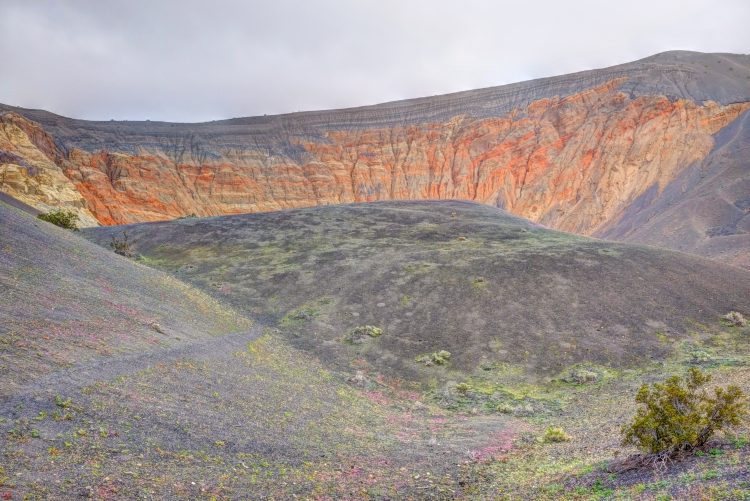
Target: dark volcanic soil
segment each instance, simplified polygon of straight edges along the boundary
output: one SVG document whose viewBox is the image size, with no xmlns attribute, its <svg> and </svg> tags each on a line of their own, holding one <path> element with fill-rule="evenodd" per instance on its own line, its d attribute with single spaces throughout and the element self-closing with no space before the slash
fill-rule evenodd
<svg viewBox="0 0 750 501">
<path fill-rule="evenodd" d="M 698 324 L 712 323 L 729 310 L 750 311 L 750 272 L 700 258 L 655 248 L 612 243 L 544 229 L 495 209 L 470 202 L 393 202 L 322 207 L 263 214 L 230 216 L 84 230 L 87 237 L 102 244 L 126 232 L 143 262 L 169 272 L 249 314 L 278 324 L 297 347 L 314 353 L 340 367 L 348 367 L 358 356 L 398 377 L 428 381 L 447 377 L 445 370 L 414 362 L 417 356 L 443 350 L 451 352 L 450 368 L 469 373 L 489 365 L 507 365 L 529 378 L 549 377 L 574 364 L 590 363 L 616 367 L 631 366 L 663 358 L 671 352 L 673 341 L 687 338 Z M 383 335 L 354 345 L 343 342 L 348 333 L 361 324 L 382 327 Z"/>
</svg>

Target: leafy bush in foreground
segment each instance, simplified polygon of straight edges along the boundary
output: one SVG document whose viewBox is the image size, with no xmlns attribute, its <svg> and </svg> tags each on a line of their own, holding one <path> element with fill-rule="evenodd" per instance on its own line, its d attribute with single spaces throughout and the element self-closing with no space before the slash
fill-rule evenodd
<svg viewBox="0 0 750 501">
<path fill-rule="evenodd" d="M 77 225 L 79 218 L 79 216 L 73 212 L 68 210 L 57 209 L 46 213 L 37 214 L 38 219 L 45 221 L 66 229 L 76 230 L 78 229 Z"/>
<path fill-rule="evenodd" d="M 636 396 L 636 401 L 640 406 L 632 422 L 622 427 L 623 445 L 633 445 L 661 459 L 672 459 L 682 452 L 704 446 L 715 432 L 739 425 L 746 414 L 745 396 L 739 387 L 733 385 L 725 388 L 716 388 L 712 396 L 703 388 L 712 377 L 696 368 L 692 368 L 685 377 L 674 376 L 661 383 L 641 386 Z"/>
</svg>

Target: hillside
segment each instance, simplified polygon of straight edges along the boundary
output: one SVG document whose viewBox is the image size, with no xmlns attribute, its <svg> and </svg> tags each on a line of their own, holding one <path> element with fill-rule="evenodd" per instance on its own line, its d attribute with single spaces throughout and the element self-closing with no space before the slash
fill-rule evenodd
<svg viewBox="0 0 750 501">
<path fill-rule="evenodd" d="M 733 500 L 747 482 L 748 428 L 712 447 L 710 457 L 696 457 L 664 473 L 608 474 L 605 466 L 620 453 L 617 429 L 633 413 L 632 396 L 639 385 L 699 364 L 723 383 L 732 380 L 750 392 L 750 327 L 731 327 L 720 319 L 729 310 L 750 311 L 750 272 L 676 252 L 600 241 L 549 230 L 494 208 L 467 202 L 383 202 L 89 229 L 75 234 L 34 219 L 23 205 L 0 202 L 3 253 L 0 261 L 0 494 L 4 499 L 137 498 L 202 499 L 274 498 L 413 499 L 578 499 L 608 492 L 630 498 L 709 496 Z M 562 426 L 574 438 L 556 445 L 542 440 L 547 426 Z M 135 258 L 116 255 L 108 244 L 126 234 Z"/>
<path fill-rule="evenodd" d="M 20 389 L 23 384 L 74 366 L 79 362 L 90 362 L 104 357 L 143 354 L 155 349 L 177 346 L 190 340 L 248 329 L 250 322 L 205 294 L 162 273 L 124 260 L 110 251 L 91 244 L 77 235 L 31 217 L 21 210 L 7 205 L 0 197 L 0 226 L 2 230 L 2 256 L 0 260 L 0 282 L 3 299 L 0 303 L 0 370 L 3 380 L 0 386 L 0 399 Z"/>
<path fill-rule="evenodd" d="M 503 451 L 512 448 L 512 437 L 525 426 L 508 417 L 470 421 L 447 418 L 442 410 L 422 404 L 412 409 L 414 392 L 388 389 L 384 384 L 358 388 L 308 354 L 295 350 L 261 324 L 255 323 L 183 282 L 96 246 L 77 235 L 36 220 L 0 201 L 2 248 L 0 263 L 0 492 L 1 499 L 132 499 L 136 498 L 183 499 L 239 498 L 250 492 L 257 497 L 282 499 L 320 494 L 349 498 L 368 492 L 410 497 L 426 489 L 446 495 L 459 490 L 460 464 L 467 451 L 495 447 L 496 436 L 503 435 Z"/>
<path fill-rule="evenodd" d="M 684 254 L 652 248 L 612 243 L 549 230 L 496 209 L 471 202 L 387 202 L 323 207 L 258 214 L 185 219 L 179 221 L 86 229 L 84 235 L 104 245 L 125 233 L 142 261 L 177 276 L 252 316 L 274 322 L 290 333 L 290 342 L 344 369 L 359 357 L 378 370 L 400 378 L 425 381 L 454 377 L 439 367 L 423 367 L 414 357 L 442 350 L 452 353 L 450 368 L 468 375 L 493 365 L 534 382 L 581 363 L 623 368 L 667 357 L 681 341 L 693 336 L 694 325 L 715 323 L 726 311 L 750 311 L 750 272 Z M 383 328 L 382 336 L 354 346 L 342 341 L 348 333 L 362 324 Z"/>
<path fill-rule="evenodd" d="M 86 224 L 117 224 L 170 219 L 191 214 L 205 216 L 379 200 L 464 199 L 498 207 L 558 230 L 672 247 L 747 267 L 747 164 L 742 153 L 748 144 L 743 129 L 750 101 L 750 58 L 744 55 L 695 53 L 674 51 L 615 67 L 491 88 L 350 109 L 235 119 L 196 124 L 152 122 L 92 122 L 65 118 L 47 112 L 0 106 L 6 112 L 0 119 L 0 189 L 42 210 L 61 205 L 77 210 Z"/>
<path fill-rule="evenodd" d="M 598 499 L 609 494 L 631 499 L 652 499 L 656 497 L 736 499 L 750 480 L 743 466 L 749 455 L 747 426 L 711 445 L 711 458 L 694 457 L 663 472 L 649 469 L 616 476 L 606 470 L 615 458 L 634 452 L 619 445 L 619 428 L 634 412 L 632 399 L 639 385 L 697 366 L 710 371 L 721 385 L 733 382 L 750 391 L 750 327 L 729 327 L 721 318 L 728 310 L 750 312 L 750 272 L 697 257 L 656 248 L 613 243 L 552 231 L 494 208 L 466 201 L 369 203 L 86 229 L 83 235 L 102 245 L 126 235 L 139 262 L 165 271 L 273 327 L 271 339 L 293 354 L 288 363 L 318 360 L 333 377 L 376 403 L 363 415 L 382 416 L 391 428 L 369 421 L 367 429 L 378 430 L 375 458 L 365 470 L 379 480 L 367 481 L 354 497 L 381 499 L 400 497 L 451 499 Z M 549 445 L 541 437 L 548 426 L 561 426 L 573 437 L 570 442 Z M 413 451 L 406 457 L 382 445 L 394 432 L 397 449 Z M 400 475 L 401 487 L 393 491 L 393 474 Z M 433 435 L 436 422 L 443 426 L 440 436 Z M 432 413 L 422 429 L 425 409 Z"/>
</svg>

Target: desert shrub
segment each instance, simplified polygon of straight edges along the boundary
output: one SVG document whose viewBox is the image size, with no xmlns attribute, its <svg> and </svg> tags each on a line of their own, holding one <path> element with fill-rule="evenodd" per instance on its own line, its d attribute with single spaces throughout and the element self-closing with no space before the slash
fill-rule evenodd
<svg viewBox="0 0 750 501">
<path fill-rule="evenodd" d="M 72 406 L 72 399 L 66 399 L 64 398 L 60 395 L 56 395 L 54 398 L 55 405 L 62 408 L 68 408 Z"/>
<path fill-rule="evenodd" d="M 542 438 L 545 443 L 557 443 L 569 441 L 571 438 L 562 428 L 558 427 L 550 427 L 546 429 L 544 434 Z"/>
<path fill-rule="evenodd" d="M 456 385 L 456 390 L 459 394 L 463 395 L 467 395 L 472 388 L 471 387 L 468 383 L 463 382 Z"/>
<path fill-rule="evenodd" d="M 288 313 L 282 320 L 282 325 L 292 325 L 298 323 L 310 321 L 319 315 L 318 309 L 308 305 L 299 308 Z"/>
<path fill-rule="evenodd" d="M 495 407 L 495 411 L 504 414 L 511 414 L 515 412 L 516 409 L 517 408 L 507 403 L 500 403 Z"/>
<path fill-rule="evenodd" d="M 121 239 L 114 236 L 113 235 L 109 246 L 113 249 L 116 254 L 124 256 L 129 258 L 134 256 L 128 238 L 127 233 L 123 231 L 123 235 Z"/>
<path fill-rule="evenodd" d="M 690 357 L 691 355 L 691 362 L 695 364 L 706 364 L 711 362 L 713 358 L 711 354 L 703 350 L 696 350 L 691 352 Z"/>
<path fill-rule="evenodd" d="M 562 382 L 572 383 L 581 385 L 584 384 L 598 381 L 600 377 L 598 373 L 584 368 L 577 368 L 579 369 L 572 370 L 569 374 L 562 378 Z"/>
<path fill-rule="evenodd" d="M 736 311 L 731 311 L 722 317 L 725 322 L 731 326 L 739 327 L 743 327 L 747 325 L 747 321 L 744 316 L 740 313 Z"/>
<path fill-rule="evenodd" d="M 445 350 L 442 350 L 428 354 L 418 355 L 415 359 L 416 362 L 422 363 L 427 366 L 438 365 L 446 365 L 451 357 L 451 353 Z"/>
<path fill-rule="evenodd" d="M 77 224 L 78 224 L 79 216 L 72 211 L 59 209 L 37 215 L 38 219 L 45 221 L 66 229 L 76 230 L 78 229 Z"/>
<path fill-rule="evenodd" d="M 712 395 L 703 388 L 712 378 L 693 366 L 683 379 L 678 376 L 669 377 L 664 383 L 644 384 L 639 390 L 635 399 L 640 406 L 632 422 L 622 427 L 622 445 L 633 445 L 646 452 L 664 458 L 673 458 L 683 452 L 703 446 L 718 431 L 739 425 L 746 412 L 743 392 L 736 386 L 720 387 L 715 389 Z"/>
<path fill-rule="evenodd" d="M 383 332 L 381 328 L 369 325 L 365 325 L 356 327 L 345 336 L 345 341 L 354 344 L 360 344 L 369 338 L 375 338 L 381 336 Z"/>
</svg>

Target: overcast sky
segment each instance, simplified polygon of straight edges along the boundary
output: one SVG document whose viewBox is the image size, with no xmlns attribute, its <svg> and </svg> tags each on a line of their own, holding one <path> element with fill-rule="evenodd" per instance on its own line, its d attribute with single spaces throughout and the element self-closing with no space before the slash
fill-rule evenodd
<svg viewBox="0 0 750 501">
<path fill-rule="evenodd" d="M 489 86 L 617 64 L 671 49 L 750 53 L 750 1 L 746 0 L 590 0 L 580 1 L 364 0 L 292 1 L 142 0 L 0 0 L 0 103 L 45 109 L 67 116 L 92 119 L 139 119 L 193 121 L 362 105 Z"/>
</svg>

